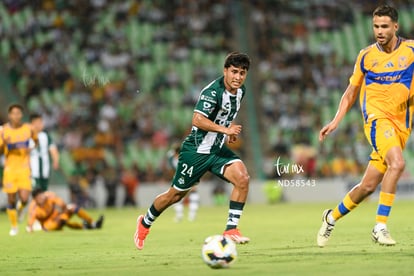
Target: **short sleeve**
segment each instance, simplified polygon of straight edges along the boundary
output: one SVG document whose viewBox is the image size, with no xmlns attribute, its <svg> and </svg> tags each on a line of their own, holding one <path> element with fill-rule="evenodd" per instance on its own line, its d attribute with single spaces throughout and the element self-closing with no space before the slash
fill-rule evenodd
<svg viewBox="0 0 414 276">
<path fill-rule="evenodd" d="M 361 86 L 364 78 L 365 73 L 364 70 L 364 59 L 366 54 L 365 52 L 365 55 L 363 51 L 361 51 L 358 56 L 355 63 L 353 73 L 349 80 L 350 84 L 356 86 Z"/>
<path fill-rule="evenodd" d="M 218 102 L 217 92 L 213 90 L 207 89 L 201 92 L 197 103 L 196 104 L 194 111 L 195 112 L 201 113 L 203 115 L 207 117 L 209 117 L 217 106 Z"/>
</svg>

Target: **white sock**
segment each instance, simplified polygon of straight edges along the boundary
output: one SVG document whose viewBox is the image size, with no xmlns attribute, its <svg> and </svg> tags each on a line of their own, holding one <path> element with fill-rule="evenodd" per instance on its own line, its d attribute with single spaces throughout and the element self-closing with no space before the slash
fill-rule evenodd
<svg viewBox="0 0 414 276">
<path fill-rule="evenodd" d="M 382 223 L 376 223 L 375 228 L 374 226 L 374 231 L 377 232 L 384 229 L 388 229 L 387 228 L 386 224 Z"/>
<path fill-rule="evenodd" d="M 198 209 L 199 205 L 199 194 L 195 192 L 191 192 L 189 196 L 189 211 L 188 218 L 190 221 L 194 221 L 196 216 L 196 213 Z"/>
<path fill-rule="evenodd" d="M 181 221 L 184 215 L 184 208 L 182 200 L 178 202 L 174 205 L 174 209 L 176 213 L 175 218 L 176 221 Z"/>
<path fill-rule="evenodd" d="M 330 212 L 327 217 L 327 222 L 332 225 L 335 225 L 335 221 L 336 222 L 332 215 L 332 212 Z"/>
</svg>

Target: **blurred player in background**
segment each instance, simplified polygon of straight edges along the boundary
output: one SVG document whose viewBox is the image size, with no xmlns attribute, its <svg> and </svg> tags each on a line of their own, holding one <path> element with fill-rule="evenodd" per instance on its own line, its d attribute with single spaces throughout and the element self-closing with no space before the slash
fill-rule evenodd
<svg viewBox="0 0 414 276">
<path fill-rule="evenodd" d="M 199 195 L 195 185 L 188 194 L 188 201 L 189 199 L 188 208 L 188 221 L 194 221 L 196 217 L 197 211 L 199 207 Z M 176 171 L 178 163 L 178 159 L 180 150 L 180 144 L 174 143 L 170 149 L 167 154 L 168 159 L 168 163 L 173 170 Z M 179 222 L 183 219 L 184 215 L 184 202 L 185 198 L 174 204 L 175 216 L 175 222 Z"/>
<path fill-rule="evenodd" d="M 246 78 L 250 64 L 250 58 L 245 54 L 234 52 L 227 56 L 224 63 L 223 76 L 213 81 L 202 90 L 195 108 L 192 121 L 192 131 L 185 139 L 180 150 L 177 168 L 171 187 L 165 192 L 157 196 L 145 215 L 139 215 L 134 240 L 136 247 L 141 250 L 144 246 L 144 241 L 149 232 L 151 226 L 164 210 L 184 197 L 206 172 L 210 171 L 225 180 L 233 184 L 233 188 L 230 198 L 230 203 L 227 224 L 223 234 L 231 238 L 238 243 L 247 243 L 250 239 L 242 235 L 237 227 L 248 195 L 249 177 L 246 167 L 239 157 L 225 145 L 226 138 L 231 142 L 237 141 L 237 135 L 241 133 L 242 126 L 232 123 L 238 113 L 242 99 L 245 93 L 245 88 L 243 84 Z"/>
<path fill-rule="evenodd" d="M 18 212 L 21 212 L 27 203 L 32 189 L 31 181 L 30 160 L 30 152 L 29 143 L 32 138 L 36 145 L 38 141 L 37 136 L 30 124 L 22 122 L 24 108 L 18 104 L 11 104 L 8 109 L 8 116 L 9 122 L 3 125 L 0 137 L 0 148 L 4 148 L 5 162 L 3 176 L 3 190 L 8 196 L 7 212 L 11 225 L 10 235 L 15 236 L 18 232 Z M 21 202 L 17 210 L 17 194 Z"/>
<path fill-rule="evenodd" d="M 369 162 L 362 180 L 348 193 L 335 209 L 325 210 L 323 214 L 323 222 L 317 236 L 317 244 L 321 247 L 326 245 L 337 221 L 351 211 L 368 196 L 376 190 L 377 186 L 381 183 L 381 187 L 375 225 L 372 231 L 372 240 L 382 245 L 396 245 L 395 241 L 391 236 L 386 225 L 394 200 L 398 181 L 404 170 L 405 164 L 402 151 L 411 132 L 413 94 L 414 86 L 413 82 L 414 60 L 414 41 L 402 39 L 396 35 L 398 28 L 398 14 L 395 9 L 387 5 L 380 5 L 373 13 L 373 30 L 377 42 L 359 52 L 350 82 L 342 97 L 336 114 L 333 120 L 321 129 L 319 136 L 321 141 L 338 127 L 340 122 L 356 100 L 359 94 L 364 123 L 365 134 L 373 149 Z"/>
<path fill-rule="evenodd" d="M 43 191 L 49 190 L 48 189 L 49 180 L 51 168 L 52 166 L 55 171 L 59 168 L 59 153 L 57 147 L 53 142 L 50 136 L 44 129 L 44 123 L 42 118 L 40 114 L 35 113 L 30 115 L 30 121 L 33 129 L 37 134 L 38 138 L 38 142 L 37 146 L 31 146 L 30 163 L 32 180 L 34 181 L 34 186 L 35 188 L 39 187 Z M 29 211 L 29 218 L 36 202 L 33 201 L 32 200 L 28 207 Z M 19 215 L 19 222 L 23 221 L 24 211 L 23 209 Z M 20 206 L 20 200 L 17 205 Z M 36 221 L 36 226 L 38 226 L 38 222 Z M 35 227 L 36 230 L 41 228 Z"/>
<path fill-rule="evenodd" d="M 33 129 L 37 132 L 38 140 L 38 145 L 31 150 L 30 162 L 32 177 L 35 182 L 35 187 L 40 187 L 44 191 L 48 190 L 49 179 L 50 175 L 51 167 L 56 171 L 59 167 L 59 153 L 57 147 L 53 142 L 50 136 L 44 129 L 44 124 L 41 115 L 37 114 L 32 114 L 30 117 L 31 124 Z"/>
<path fill-rule="evenodd" d="M 34 204 L 34 207 L 31 211 L 27 227 L 28 232 L 33 232 L 33 224 L 37 219 L 40 223 L 44 231 L 62 230 L 64 226 L 74 229 L 100 229 L 103 224 L 104 217 L 101 215 L 97 221 L 93 221 L 93 220 L 86 210 L 74 204 L 67 204 L 59 197 L 55 193 L 48 191 L 45 192 L 39 187 L 33 189 L 32 195 Z M 69 219 L 75 214 L 85 222 L 82 223 L 74 222 Z"/>
</svg>

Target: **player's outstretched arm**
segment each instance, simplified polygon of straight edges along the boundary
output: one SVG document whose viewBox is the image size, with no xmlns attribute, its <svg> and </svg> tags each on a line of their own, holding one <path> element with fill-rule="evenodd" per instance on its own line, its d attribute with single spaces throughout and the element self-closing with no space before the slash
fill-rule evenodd
<svg viewBox="0 0 414 276">
<path fill-rule="evenodd" d="M 240 134 L 242 127 L 241 125 L 236 125 L 232 124 L 228 127 L 222 126 L 217 124 L 213 122 L 203 115 L 197 112 L 194 112 L 192 122 L 193 126 L 206 131 L 209 131 L 221 133 L 228 135 L 236 135 Z"/>
<path fill-rule="evenodd" d="M 335 116 L 331 122 L 330 122 L 322 128 L 319 134 L 319 140 L 322 141 L 332 132 L 337 128 L 340 122 L 349 110 L 352 107 L 356 100 L 359 92 L 360 87 L 349 84 L 343 95 L 339 104 L 338 109 Z"/>
</svg>

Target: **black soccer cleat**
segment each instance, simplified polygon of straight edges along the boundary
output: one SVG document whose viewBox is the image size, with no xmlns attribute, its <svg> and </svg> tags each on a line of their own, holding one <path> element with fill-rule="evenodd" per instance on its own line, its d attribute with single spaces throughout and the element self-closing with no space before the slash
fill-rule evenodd
<svg viewBox="0 0 414 276">
<path fill-rule="evenodd" d="M 94 224 L 95 227 L 93 228 L 97 229 L 101 229 L 104 221 L 104 217 L 102 214 Z"/>
</svg>

